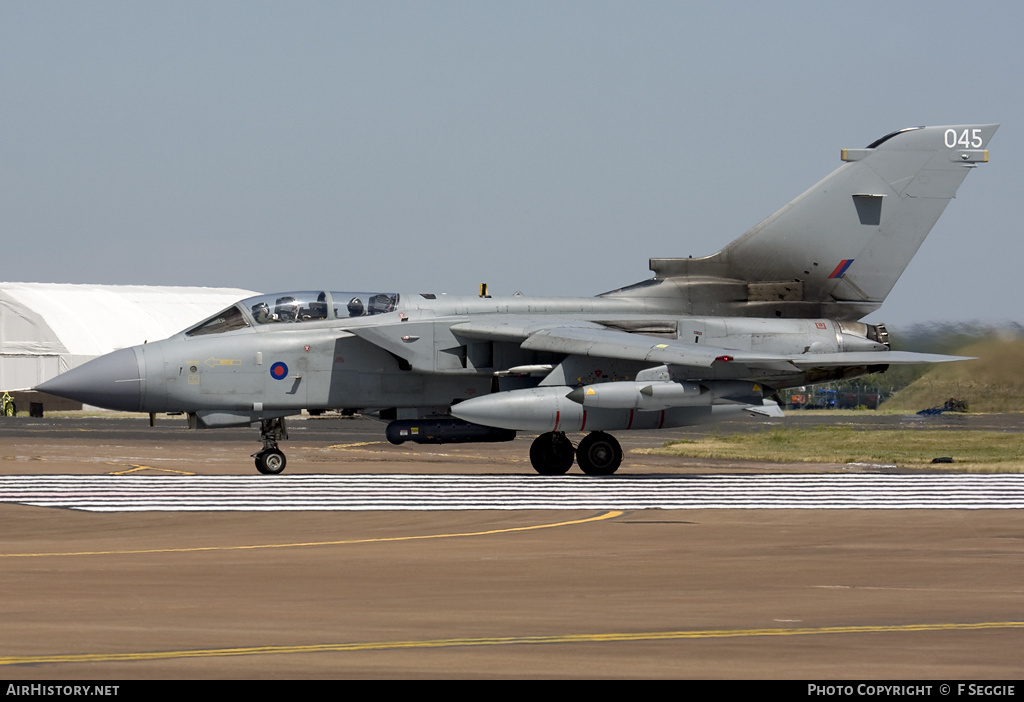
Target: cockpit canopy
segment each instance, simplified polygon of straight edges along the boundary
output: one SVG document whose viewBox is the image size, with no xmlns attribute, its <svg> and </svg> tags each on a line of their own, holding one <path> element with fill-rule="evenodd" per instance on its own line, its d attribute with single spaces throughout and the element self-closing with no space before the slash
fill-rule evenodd
<svg viewBox="0 0 1024 702">
<path fill-rule="evenodd" d="M 185 332 L 188 337 L 221 333 L 258 325 L 293 323 L 328 320 L 343 320 L 392 312 L 396 309 L 399 297 L 396 293 L 333 292 L 324 291 L 305 291 L 262 295 L 248 298 L 226 309 Z"/>
</svg>

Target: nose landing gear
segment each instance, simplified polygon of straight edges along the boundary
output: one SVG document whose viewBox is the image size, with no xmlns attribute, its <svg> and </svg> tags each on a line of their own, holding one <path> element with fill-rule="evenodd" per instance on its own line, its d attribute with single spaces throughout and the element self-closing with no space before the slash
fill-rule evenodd
<svg viewBox="0 0 1024 702">
<path fill-rule="evenodd" d="M 265 448 L 253 455 L 255 462 L 255 466 L 260 473 L 270 475 L 280 474 L 286 467 L 286 458 L 284 454 L 278 447 L 277 441 L 288 438 L 284 417 L 279 418 L 261 420 L 261 439 Z"/>
</svg>

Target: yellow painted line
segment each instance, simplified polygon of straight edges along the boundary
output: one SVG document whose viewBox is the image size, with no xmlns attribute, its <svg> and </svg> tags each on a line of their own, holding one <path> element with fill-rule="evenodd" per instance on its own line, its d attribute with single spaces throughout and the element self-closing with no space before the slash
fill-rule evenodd
<svg viewBox="0 0 1024 702">
<path fill-rule="evenodd" d="M 303 653 L 321 653 L 486 646 L 589 643 L 786 636 L 879 633 L 962 631 L 1024 628 L 1024 621 L 955 623 L 798 628 L 715 630 L 553 635 L 506 637 L 459 638 L 424 640 L 250 647 L 143 652 L 76 654 L 40 656 L 16 656 L 0 657 L 0 665 L 15 665 L 49 663 L 84 663 L 157 660 L 164 659 L 217 657 Z"/>
<path fill-rule="evenodd" d="M 385 443 L 382 441 L 371 441 L 369 442 L 360 442 L 345 444 L 331 445 L 326 448 L 328 449 L 344 449 L 356 447 L 375 445 Z"/>
<path fill-rule="evenodd" d="M 120 555 L 139 554 L 250 550 L 360 544 L 482 536 L 553 528 L 597 522 L 615 518 L 622 515 L 622 511 L 610 511 L 593 517 L 575 520 L 473 532 L 420 535 L 346 540 L 227 546 L 213 546 L 151 549 L 43 553 L 16 553 L 0 554 L 0 558 L 106 555 Z"/>
<path fill-rule="evenodd" d="M 166 473 L 170 473 L 178 475 L 187 475 L 191 476 L 196 474 L 192 472 L 169 469 L 162 468 L 158 468 L 142 465 L 131 464 L 133 467 L 127 470 L 109 472 L 108 475 L 126 475 L 146 470 Z M 117 464 L 109 464 L 113 466 Z"/>
</svg>

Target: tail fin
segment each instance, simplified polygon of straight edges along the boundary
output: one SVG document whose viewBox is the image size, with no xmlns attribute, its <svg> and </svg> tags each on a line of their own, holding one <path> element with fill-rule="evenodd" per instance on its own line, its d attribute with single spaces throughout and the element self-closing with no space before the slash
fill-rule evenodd
<svg viewBox="0 0 1024 702">
<path fill-rule="evenodd" d="M 814 315 L 856 320 L 880 306 L 972 167 L 989 159 L 986 147 L 999 125 L 992 124 L 908 128 L 889 134 L 863 149 L 843 149 L 841 167 L 716 254 L 699 259 L 651 259 L 656 278 L 670 281 L 680 289 L 688 288 L 687 279 L 729 293 L 732 299 L 710 304 L 714 309 L 692 309 L 692 313 L 790 317 Z M 689 296 L 694 300 L 707 298 L 706 294 Z M 746 300 L 739 299 L 745 286 Z"/>
</svg>

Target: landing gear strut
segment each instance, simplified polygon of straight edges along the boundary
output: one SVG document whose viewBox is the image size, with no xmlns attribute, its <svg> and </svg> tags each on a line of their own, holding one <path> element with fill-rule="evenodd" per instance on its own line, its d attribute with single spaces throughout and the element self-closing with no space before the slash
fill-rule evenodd
<svg viewBox="0 0 1024 702">
<path fill-rule="evenodd" d="M 596 431 L 589 434 L 580 442 L 576 452 L 576 460 L 585 474 L 595 476 L 612 475 L 622 463 L 623 453 L 620 445 L 614 437 L 606 433 Z"/>
<path fill-rule="evenodd" d="M 561 475 L 567 472 L 573 463 L 575 453 L 572 444 L 563 432 L 548 432 L 537 437 L 531 446 L 530 453 L 531 462 L 536 471 L 542 475 Z"/>
<path fill-rule="evenodd" d="M 280 474 L 286 467 L 286 458 L 284 454 L 278 447 L 277 441 L 288 438 L 284 418 L 274 418 L 261 420 L 261 438 L 264 448 L 254 455 L 255 466 L 261 474 Z"/>
</svg>

